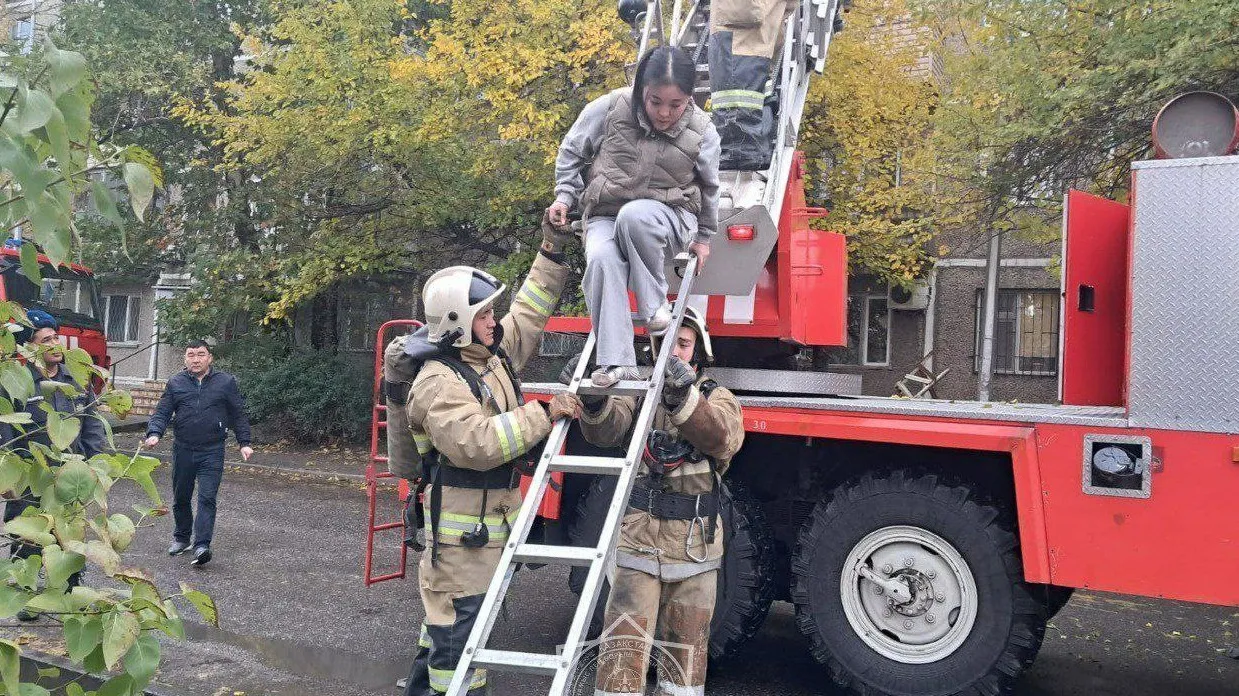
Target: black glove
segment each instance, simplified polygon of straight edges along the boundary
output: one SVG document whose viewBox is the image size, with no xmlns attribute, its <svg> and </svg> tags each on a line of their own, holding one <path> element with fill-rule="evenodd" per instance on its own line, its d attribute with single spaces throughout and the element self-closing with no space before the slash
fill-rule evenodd
<svg viewBox="0 0 1239 696">
<path fill-rule="evenodd" d="M 561 371 L 559 375 L 559 382 L 565 385 L 569 385 L 573 375 L 581 359 L 581 355 L 577 354 L 570 358 Z M 601 410 L 606 401 L 606 397 L 597 395 L 581 395 L 581 400 L 586 410 L 595 413 Z M 588 366 L 585 374 L 587 380 L 590 371 Z"/>
<path fill-rule="evenodd" d="M 562 254 L 568 243 L 573 240 L 575 236 L 570 226 L 560 227 L 553 225 L 545 213 L 541 224 L 542 240 L 541 249 L 549 255 Z"/>
<path fill-rule="evenodd" d="M 695 384 L 698 375 L 692 366 L 678 357 L 672 356 L 669 360 L 664 372 L 664 384 L 662 394 L 662 402 L 667 409 L 674 411 L 680 408 L 688 397 L 689 391 Z"/>
</svg>

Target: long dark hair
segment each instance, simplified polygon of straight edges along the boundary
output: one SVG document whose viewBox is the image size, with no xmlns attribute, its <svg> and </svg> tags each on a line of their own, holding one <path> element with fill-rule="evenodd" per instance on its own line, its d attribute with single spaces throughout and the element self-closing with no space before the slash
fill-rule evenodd
<svg viewBox="0 0 1239 696">
<path fill-rule="evenodd" d="M 693 95 L 696 72 L 696 65 L 686 52 L 676 47 L 663 45 L 647 51 L 638 64 L 633 86 L 632 101 L 633 118 L 639 120 L 640 109 L 643 108 L 644 92 L 647 87 L 658 87 L 666 85 L 675 85 L 691 99 Z"/>
</svg>

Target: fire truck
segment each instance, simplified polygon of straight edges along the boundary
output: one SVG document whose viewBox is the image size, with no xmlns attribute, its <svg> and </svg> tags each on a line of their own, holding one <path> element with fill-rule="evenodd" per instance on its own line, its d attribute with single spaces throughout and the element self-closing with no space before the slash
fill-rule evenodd
<svg viewBox="0 0 1239 696">
<path fill-rule="evenodd" d="M 9 240 L 0 251 L 0 301 L 16 302 L 26 309 L 42 309 L 55 318 L 60 326 L 59 333 L 67 348 L 79 347 L 89 353 L 96 365 L 107 368 L 110 364 L 105 333 L 101 322 L 103 317 L 95 276 L 89 268 L 71 263 L 56 267 L 41 253 L 37 255 L 41 278 L 38 284 L 22 273 L 20 258 L 20 240 Z"/>
<path fill-rule="evenodd" d="M 844 378 L 815 372 L 767 369 L 771 362 L 807 347 L 846 345 L 847 240 L 812 223 L 827 213 L 806 204 L 803 156 L 794 146 L 810 70 L 820 67 L 840 9 L 834 0 L 805 0 L 790 19 L 774 88 L 780 122 L 775 158 L 766 172 L 725 172 L 720 232 L 688 302 L 704 311 L 716 348 L 715 379 L 737 392 L 744 407 L 746 443 L 726 474 L 723 517 L 726 549 L 711 637 L 711 657 L 732 656 L 759 629 L 774 600 L 792 602 L 808 648 L 840 685 L 858 694 L 944 695 L 1005 693 L 1036 658 L 1048 622 L 1077 588 L 1239 607 L 1239 532 L 1233 521 L 1239 494 L 1239 156 L 1234 155 L 1239 119 L 1234 107 L 1207 96 L 1187 99 L 1158 117 L 1159 159 L 1132 163 L 1130 200 L 1123 204 L 1073 190 L 1066 194 L 1063 228 L 1058 404 L 1030 404 L 861 396 Z M 594 545 L 611 495 L 606 477 L 560 473 L 538 509 L 544 542 Z M 374 502 L 383 467 L 378 369 L 385 340 L 405 321 L 384 325 L 378 339 L 366 583 L 405 576 L 403 548 L 398 571 L 379 575 L 371 563 L 376 532 L 403 529 L 402 522 L 376 522 Z M 707 1 L 671 19 L 670 39 L 701 60 L 708 23 Z M 586 334 L 588 318 L 555 317 L 548 331 Z M 526 384 L 526 394 L 543 399 L 565 387 L 557 384 Z M 568 452 L 597 454 L 579 437 L 569 437 Z M 579 592 L 584 579 L 574 571 L 568 583 Z M 652 18 L 646 17 L 642 45 L 650 38 Z"/>
</svg>

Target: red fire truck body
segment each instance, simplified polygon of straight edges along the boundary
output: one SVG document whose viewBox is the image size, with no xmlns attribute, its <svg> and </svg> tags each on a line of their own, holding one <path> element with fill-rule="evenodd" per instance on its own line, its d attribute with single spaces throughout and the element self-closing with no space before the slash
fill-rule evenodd
<svg viewBox="0 0 1239 696">
<path fill-rule="evenodd" d="M 1239 607 L 1239 534 L 1234 519 L 1239 493 L 1239 207 L 1239 156 L 1135 163 L 1132 204 L 1124 205 L 1074 191 L 1066 199 L 1059 363 L 1061 403 L 1048 405 L 797 394 L 780 372 L 778 393 L 740 393 L 748 438 L 727 475 L 731 508 L 711 655 L 730 654 L 759 628 L 772 599 L 792 600 L 814 655 L 827 664 L 838 682 L 859 692 L 930 695 L 1005 689 L 1036 656 L 1047 622 L 1077 587 Z M 846 254 L 843 237 L 809 227 L 824 211 L 806 208 L 798 156 L 778 219 L 778 239 L 750 298 L 748 320 L 735 321 L 724 297 L 703 298 L 712 335 L 734 339 L 718 358 L 722 365 L 761 381 L 763 372 L 745 361 L 772 348 L 845 344 Z M 587 542 L 597 483 L 572 474 L 543 500 L 544 533 Z M 586 319 L 554 318 L 549 331 L 588 331 Z M 530 383 L 525 392 L 542 399 L 562 387 Z M 747 233 L 741 229 L 722 243 L 744 244 Z"/>
<path fill-rule="evenodd" d="M 56 318 L 60 326 L 59 333 L 68 348 L 80 347 L 88 352 L 97 365 L 106 368 L 110 365 L 97 286 L 93 273 L 89 268 L 71 263 L 55 268 L 44 254 L 39 254 L 37 258 L 42 276 L 41 283 L 36 285 L 21 273 L 19 249 L 7 247 L 0 249 L 0 301 L 14 301 L 29 309 L 43 309 Z"/>
<path fill-rule="evenodd" d="M 1064 242 L 1064 275 L 1061 374 L 1063 404 L 1041 405 L 871 398 L 742 397 L 750 440 L 783 436 L 996 454 L 1008 461 L 1018 514 L 1025 578 L 1032 582 L 1239 606 L 1239 589 L 1217 571 L 1239 571 L 1239 533 L 1225 522 L 1239 496 L 1239 404 L 1221 403 L 1214 433 L 1204 423 L 1171 430 L 1134 427 L 1127 406 L 1131 361 L 1133 307 L 1131 264 L 1137 250 L 1131 207 L 1074 191 L 1068 195 Z M 713 335 L 771 337 L 808 345 L 822 343 L 795 339 L 795 335 L 841 336 L 846 300 L 846 260 L 839 235 L 809 229 L 802 222 L 807 220 L 801 186 L 791 186 L 780 231 L 780 245 L 757 289 L 756 319 L 745 327 L 722 322 L 722 298 L 711 297 L 708 322 Z M 1138 497 L 1089 490 L 1089 463 L 1085 450 L 1087 437 L 1149 438 L 1147 457 L 1150 489 Z M 1200 163 L 1190 160 L 1142 163 L 1156 171 L 1187 172 L 1162 188 L 1198 176 L 1222 178 L 1212 188 L 1221 193 L 1227 180 L 1239 182 L 1239 156 Z M 1220 264 L 1221 277 L 1201 277 L 1192 287 L 1182 287 L 1184 317 L 1197 294 L 1229 289 L 1226 324 L 1239 312 L 1236 283 L 1223 277 L 1236 266 Z M 1198 248 L 1239 261 L 1239 218 L 1231 217 L 1220 227 L 1194 226 L 1211 230 Z M 1234 348 L 1229 363 L 1197 366 L 1218 378 L 1218 393 L 1234 394 L 1239 348 Z M 1159 246 L 1178 232 L 1164 220 L 1153 220 L 1148 235 Z M 588 330 L 588 319 L 555 318 L 550 330 Z M 1180 213 L 1202 215 L 1209 202 L 1183 198 Z M 1093 308 L 1080 309 L 1080 293 L 1092 294 Z M 1239 338 L 1239 328 L 1230 328 L 1219 343 Z M 1168 363 L 1188 359 L 1171 352 L 1162 357 Z M 805 276 L 821 283 L 802 289 Z"/>
</svg>

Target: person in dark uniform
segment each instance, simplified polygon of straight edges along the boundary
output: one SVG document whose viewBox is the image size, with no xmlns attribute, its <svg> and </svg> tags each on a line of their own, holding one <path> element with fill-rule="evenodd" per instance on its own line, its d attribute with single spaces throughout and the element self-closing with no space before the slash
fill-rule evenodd
<svg viewBox="0 0 1239 696">
<path fill-rule="evenodd" d="M 35 309 L 26 312 L 31 327 L 23 327 L 15 336 L 18 343 L 30 343 L 39 349 L 38 356 L 27 364 L 34 383 L 34 396 L 26 401 L 25 409 L 33 421 L 24 428 L 30 434 L 13 442 L 13 450 L 25 456 L 31 442 L 53 447 L 46 429 L 48 414 L 40 404 L 47 403 L 56 413 L 77 416 L 81 426 L 79 434 L 66 451 L 88 458 L 108 450 L 105 427 L 94 407 L 94 395 L 86 385 L 78 384 L 66 369 L 56 320 L 47 312 Z M 32 493 L 27 489 L 20 498 L 6 500 L 3 519 L 6 523 L 18 517 L 29 507 L 39 505 Z M 15 542 L 9 547 L 13 558 L 26 558 L 41 552 L 39 546 Z M 38 614 L 23 609 L 16 615 L 19 620 L 27 621 L 36 619 Z M 81 571 L 68 577 L 69 589 L 81 583 Z M 16 434 L 11 427 L 5 426 L 2 437 L 8 443 Z M 68 385 L 70 389 L 44 388 L 45 381 Z M 50 465 L 57 466 L 59 462 L 49 460 Z"/>
</svg>

